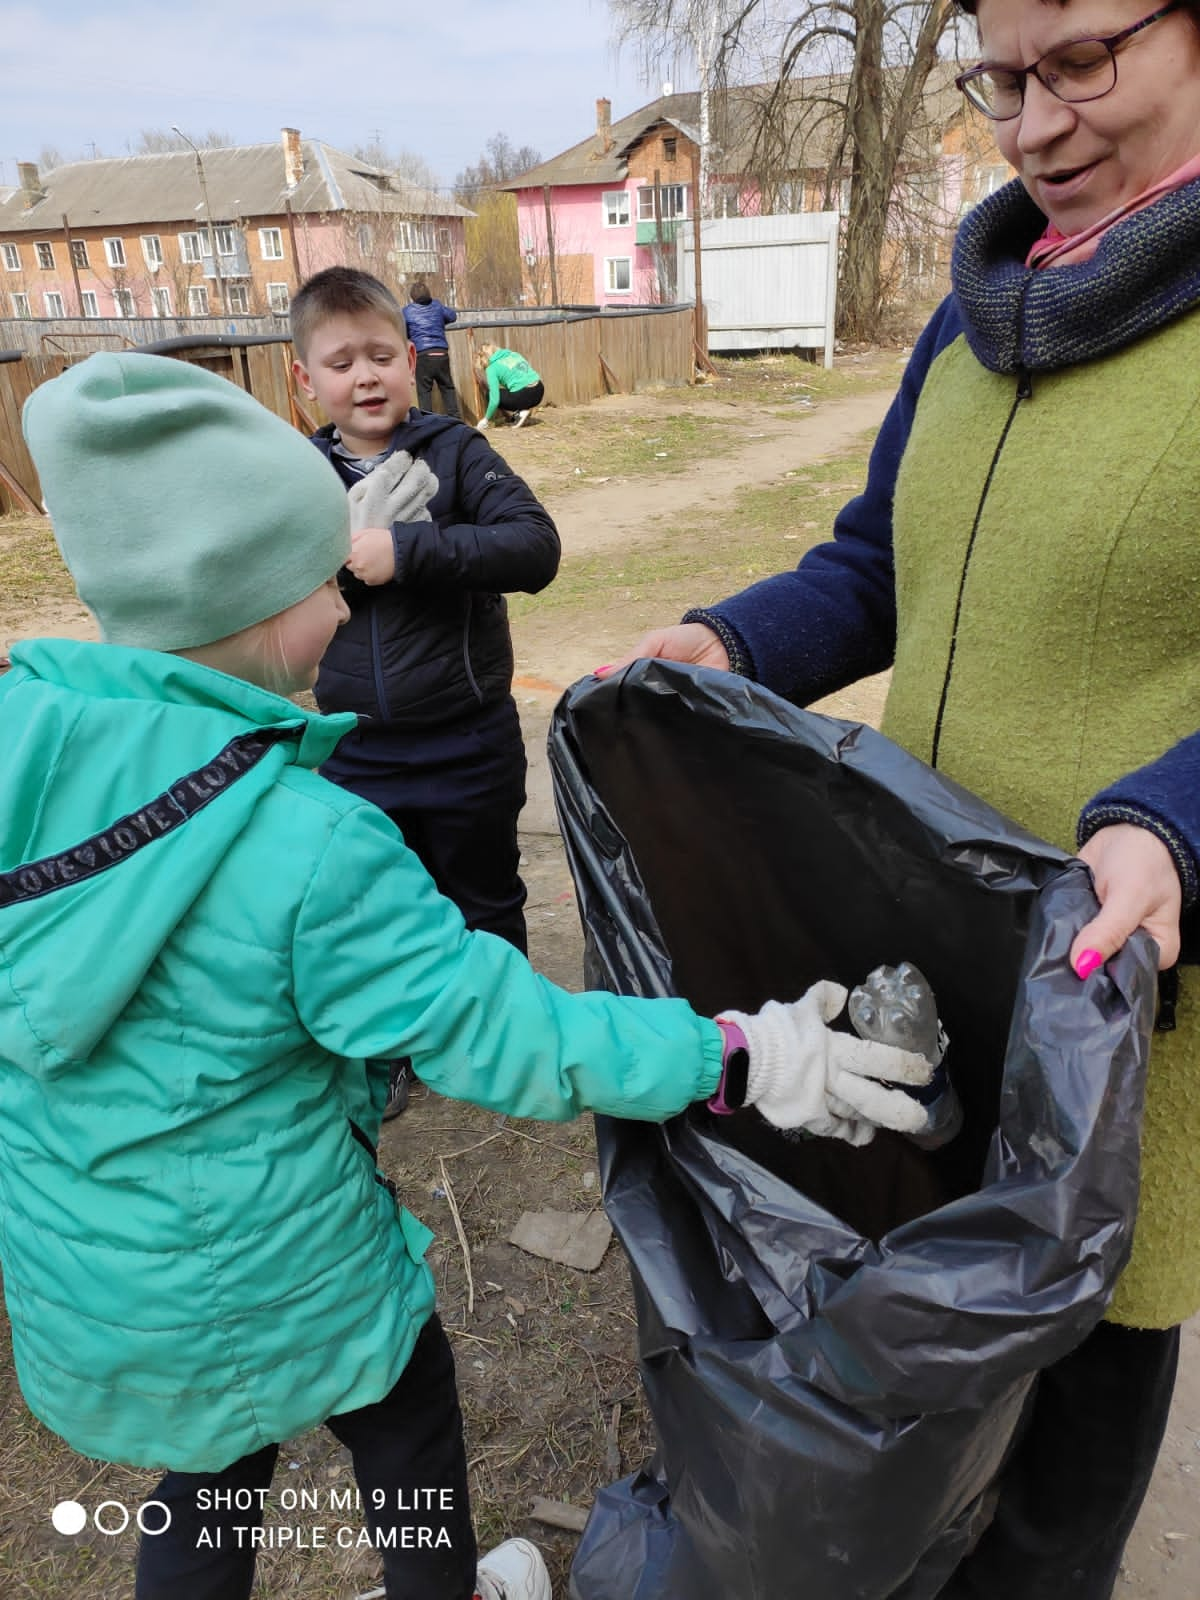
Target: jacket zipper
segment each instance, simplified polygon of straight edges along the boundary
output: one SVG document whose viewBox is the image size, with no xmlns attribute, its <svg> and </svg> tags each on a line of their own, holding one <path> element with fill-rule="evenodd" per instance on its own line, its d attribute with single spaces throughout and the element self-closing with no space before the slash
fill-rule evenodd
<svg viewBox="0 0 1200 1600">
<path fill-rule="evenodd" d="M 1022 402 L 1033 398 L 1032 374 L 1024 362 L 1017 362 L 1016 369 L 1017 385 L 1013 402 L 993 454 L 979 500 L 962 566 L 956 599 L 951 639 L 935 723 L 929 765 L 937 767 L 944 718 L 954 665 L 959 627 L 968 572 L 978 531 L 991 484 L 1008 436 Z M 1022 350 L 1025 297 L 1034 274 L 1030 271 L 1027 276 L 1019 304 L 1017 338 L 1017 349 Z"/>
<path fill-rule="evenodd" d="M 385 686 L 381 650 L 377 609 L 373 604 L 370 610 L 370 642 L 374 679 L 381 721 L 390 721 L 390 715 Z"/>
<path fill-rule="evenodd" d="M 464 616 L 462 645 L 464 670 L 471 689 L 478 702 L 482 705 L 483 697 L 474 674 L 470 654 L 470 641 L 474 604 L 474 596 L 468 593 L 466 610 Z"/>
</svg>

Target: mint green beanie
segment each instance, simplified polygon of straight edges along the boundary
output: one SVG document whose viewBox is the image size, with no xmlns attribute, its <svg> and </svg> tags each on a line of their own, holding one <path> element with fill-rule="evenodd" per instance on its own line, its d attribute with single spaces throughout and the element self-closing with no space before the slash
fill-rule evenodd
<svg viewBox="0 0 1200 1600">
<path fill-rule="evenodd" d="M 234 384 L 198 366 L 159 355 L 106 352 L 93 355 L 31 393 L 23 409 L 23 425 L 58 545 L 82 600 L 95 614 L 106 642 L 167 651 L 206 645 L 289 608 L 331 578 L 350 553 L 348 501 L 339 477 L 312 443 Z"/>
</svg>

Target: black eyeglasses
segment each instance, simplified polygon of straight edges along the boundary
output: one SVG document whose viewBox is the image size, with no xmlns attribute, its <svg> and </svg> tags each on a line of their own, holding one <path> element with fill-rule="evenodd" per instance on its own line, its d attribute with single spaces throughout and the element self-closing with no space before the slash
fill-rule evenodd
<svg viewBox="0 0 1200 1600">
<path fill-rule="evenodd" d="M 1073 104 L 1097 100 L 1114 90 L 1117 80 L 1116 53 L 1130 38 L 1177 9 L 1182 0 L 1174 0 L 1138 22 L 1109 37 L 1073 39 L 1047 53 L 1027 68 L 1010 68 L 986 62 L 957 76 L 955 82 L 968 101 L 992 121 L 1011 120 L 1020 114 L 1024 104 L 1027 81 L 1031 75 L 1059 100 Z"/>
</svg>

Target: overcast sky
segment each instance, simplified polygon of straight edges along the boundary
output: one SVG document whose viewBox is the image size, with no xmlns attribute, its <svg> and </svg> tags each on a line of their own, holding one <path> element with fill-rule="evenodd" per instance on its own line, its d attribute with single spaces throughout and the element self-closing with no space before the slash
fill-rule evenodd
<svg viewBox="0 0 1200 1600">
<path fill-rule="evenodd" d="M 593 131 L 597 96 L 611 98 L 614 120 L 658 96 L 661 72 L 646 87 L 634 50 L 615 48 L 606 0 L 366 0 L 336 5 L 310 0 L 222 0 L 173 5 L 154 0 L 106 0 L 101 6 L 76 0 L 0 0 L 0 183 L 15 184 L 17 160 L 36 160 L 43 147 L 58 149 L 68 160 L 87 155 L 92 144 L 104 155 L 127 155 L 143 129 L 179 126 L 197 141 L 210 129 L 227 132 L 237 144 L 273 141 L 285 125 L 347 150 L 378 135 L 385 148 L 407 150 L 424 158 L 444 185 L 480 157 L 490 136 L 500 131 L 548 159 Z"/>
</svg>

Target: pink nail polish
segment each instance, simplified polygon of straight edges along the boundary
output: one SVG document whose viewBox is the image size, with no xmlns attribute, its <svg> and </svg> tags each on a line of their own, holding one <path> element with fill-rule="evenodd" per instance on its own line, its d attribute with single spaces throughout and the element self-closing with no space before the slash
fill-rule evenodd
<svg viewBox="0 0 1200 1600">
<path fill-rule="evenodd" d="M 1075 970 L 1079 979 L 1084 980 L 1099 967 L 1103 965 L 1104 959 L 1101 953 L 1093 949 L 1088 949 L 1081 952 L 1075 964 Z"/>
<path fill-rule="evenodd" d="M 599 678 L 603 677 L 610 673 L 613 669 L 613 664 L 606 664 L 593 669 L 593 675 Z"/>
</svg>

